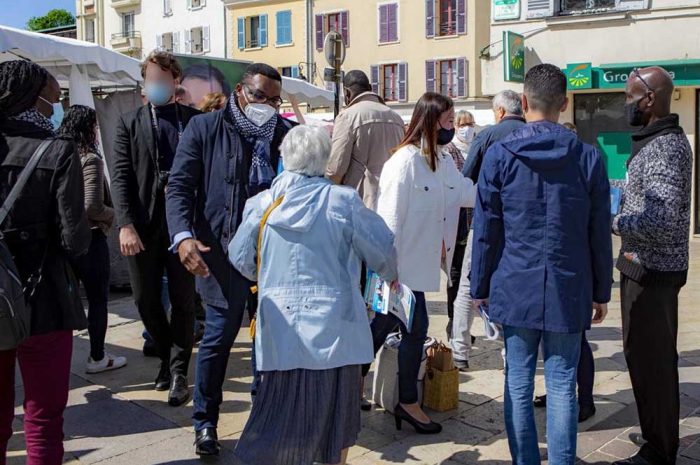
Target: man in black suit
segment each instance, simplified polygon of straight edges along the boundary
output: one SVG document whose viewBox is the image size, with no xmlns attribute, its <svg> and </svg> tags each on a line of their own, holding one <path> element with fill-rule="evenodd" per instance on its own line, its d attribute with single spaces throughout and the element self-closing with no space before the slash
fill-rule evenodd
<svg viewBox="0 0 700 465">
<path fill-rule="evenodd" d="M 176 255 L 169 252 L 169 235 L 165 213 L 165 193 L 171 168 L 179 141 L 189 121 L 198 111 L 175 102 L 175 91 L 182 73 L 180 66 L 171 53 L 153 51 L 141 66 L 148 103 L 134 112 L 121 116 L 117 131 L 111 163 L 112 189 L 117 215 L 121 253 L 128 258 L 130 278 L 135 300 L 144 325 L 155 342 L 162 363 L 155 382 L 155 390 L 162 391 L 169 390 L 168 403 L 173 406 L 183 405 L 189 398 L 187 372 L 192 351 L 195 302 L 195 289 L 194 278 L 183 266 Z M 172 306 L 170 322 L 161 301 L 162 278 L 165 271 L 168 277 L 168 291 Z"/>
</svg>

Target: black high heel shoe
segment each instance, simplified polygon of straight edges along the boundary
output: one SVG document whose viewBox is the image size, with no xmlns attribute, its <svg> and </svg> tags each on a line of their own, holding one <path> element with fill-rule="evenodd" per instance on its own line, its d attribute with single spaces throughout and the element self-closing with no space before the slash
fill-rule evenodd
<svg viewBox="0 0 700 465">
<path fill-rule="evenodd" d="M 405 421 L 411 425 L 418 434 L 439 434 L 442 430 L 442 426 L 438 423 L 432 421 L 429 423 L 422 423 L 414 418 L 399 404 L 396 404 L 394 411 L 394 416 L 396 424 L 396 429 L 400 432 L 402 425 L 402 421 Z"/>
</svg>

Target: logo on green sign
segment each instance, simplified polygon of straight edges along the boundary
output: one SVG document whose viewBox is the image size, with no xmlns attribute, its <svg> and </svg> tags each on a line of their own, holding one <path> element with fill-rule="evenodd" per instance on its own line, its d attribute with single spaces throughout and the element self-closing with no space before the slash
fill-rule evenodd
<svg viewBox="0 0 700 465">
<path fill-rule="evenodd" d="M 567 79 L 567 86 L 569 90 L 588 89 L 593 88 L 592 67 L 591 63 L 577 63 L 567 65 L 566 75 Z"/>
<path fill-rule="evenodd" d="M 504 55 L 504 77 L 506 81 L 515 82 L 523 82 L 525 74 L 525 39 L 523 35 L 518 34 L 508 31 L 504 31 L 504 42 L 505 46 Z"/>
</svg>

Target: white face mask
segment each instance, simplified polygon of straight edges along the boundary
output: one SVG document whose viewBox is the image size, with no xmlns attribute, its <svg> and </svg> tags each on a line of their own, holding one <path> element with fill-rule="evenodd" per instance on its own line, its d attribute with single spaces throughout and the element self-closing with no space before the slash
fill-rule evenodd
<svg viewBox="0 0 700 465">
<path fill-rule="evenodd" d="M 260 127 L 267 123 L 278 111 L 269 105 L 258 103 L 250 103 L 246 94 L 245 89 L 242 92 L 247 103 L 244 112 L 245 116 L 254 124 L 259 127 Z"/>
<path fill-rule="evenodd" d="M 459 128 L 457 133 L 459 138 L 463 141 L 468 143 L 473 141 L 474 136 L 475 132 L 475 128 L 472 126 L 465 126 L 460 128 Z"/>
</svg>

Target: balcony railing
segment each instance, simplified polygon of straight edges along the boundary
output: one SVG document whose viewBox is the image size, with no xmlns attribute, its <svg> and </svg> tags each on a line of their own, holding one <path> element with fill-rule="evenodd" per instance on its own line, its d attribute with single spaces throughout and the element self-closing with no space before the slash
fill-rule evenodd
<svg viewBox="0 0 700 465">
<path fill-rule="evenodd" d="M 127 8 L 132 7 L 136 7 L 141 5 L 141 0 L 112 0 L 111 2 L 111 6 L 115 9 Z"/>
<path fill-rule="evenodd" d="M 135 38 L 141 39 L 141 32 L 139 31 L 125 31 L 127 32 L 116 33 L 112 34 L 112 41 L 119 40 L 123 40 Z"/>
<path fill-rule="evenodd" d="M 128 31 L 126 32 L 112 34 L 111 39 L 111 45 L 113 50 L 133 56 L 138 51 L 140 57 L 140 51 L 142 47 L 141 34 L 139 31 Z"/>
</svg>

